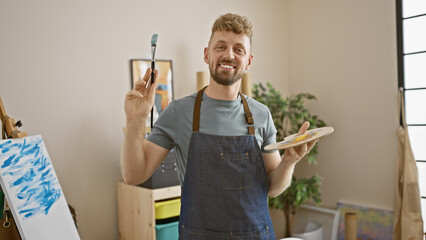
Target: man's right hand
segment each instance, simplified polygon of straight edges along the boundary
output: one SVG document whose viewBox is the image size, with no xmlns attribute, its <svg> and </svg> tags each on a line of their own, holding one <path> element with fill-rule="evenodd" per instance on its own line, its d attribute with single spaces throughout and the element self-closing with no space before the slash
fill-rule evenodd
<svg viewBox="0 0 426 240">
<path fill-rule="evenodd" d="M 152 70 L 148 69 L 142 79 L 136 82 L 133 89 L 126 94 L 125 99 L 126 129 L 123 140 L 121 164 L 121 168 L 123 179 L 127 184 L 136 185 L 143 182 L 152 175 L 170 151 L 149 141 L 144 140 L 145 132 L 145 126 L 146 120 L 154 104 L 154 99 L 157 82 L 147 84 L 149 80 Z M 155 79 L 159 75 L 157 70 L 155 73 Z"/>
<path fill-rule="evenodd" d="M 152 80 L 147 86 L 152 70 L 153 69 L 148 68 L 143 77 L 143 78 L 135 82 L 133 89 L 126 94 L 124 107 L 127 121 L 141 120 L 144 121 L 149 115 L 154 104 L 155 92 L 157 84 L 156 80 L 152 85 Z M 155 81 L 158 76 L 158 70 L 155 70 Z"/>
</svg>

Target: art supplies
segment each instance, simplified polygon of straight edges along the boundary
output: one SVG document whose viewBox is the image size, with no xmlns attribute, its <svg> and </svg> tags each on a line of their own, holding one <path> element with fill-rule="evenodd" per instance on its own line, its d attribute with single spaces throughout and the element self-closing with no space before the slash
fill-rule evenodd
<svg viewBox="0 0 426 240">
<path fill-rule="evenodd" d="M 323 127 L 321 128 L 317 128 L 309 130 L 307 130 L 304 134 L 300 135 L 296 134 L 290 135 L 283 139 L 283 141 L 271 144 L 266 146 L 264 149 L 268 151 L 273 150 L 280 150 L 298 146 L 312 141 L 331 134 L 335 131 L 333 127 Z"/>
</svg>

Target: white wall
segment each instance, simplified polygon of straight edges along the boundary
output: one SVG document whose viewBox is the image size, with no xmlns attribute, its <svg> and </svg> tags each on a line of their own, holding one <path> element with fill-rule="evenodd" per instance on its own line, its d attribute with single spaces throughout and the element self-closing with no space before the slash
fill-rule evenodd
<svg viewBox="0 0 426 240">
<path fill-rule="evenodd" d="M 398 127 L 397 94 L 397 70 L 395 2 L 386 0 L 370 1 L 366 0 L 356 1 L 324 0 L 307 1 L 289 0 L 285 2 L 284 13 L 286 17 L 286 55 L 289 93 L 308 92 L 313 94 L 319 99 L 315 102 L 308 103 L 308 107 L 329 125 L 335 127 L 335 133 L 321 140 L 319 144 L 318 165 L 310 165 L 304 160 L 296 166 L 295 175 L 299 177 L 308 177 L 315 173 L 323 177 L 322 196 L 323 200 L 322 207 L 335 208 L 339 200 L 366 206 L 393 209 L 397 154 L 397 142 L 396 131 Z M 283 214 L 272 210 L 277 236 L 283 236 L 284 223 L 279 221 Z"/>
<path fill-rule="evenodd" d="M 119 165 L 122 131 L 124 124 L 123 99 L 130 86 L 130 71 L 129 60 L 133 58 L 149 58 L 150 40 L 153 33 L 159 34 L 156 58 L 173 60 L 173 64 L 176 98 L 188 95 L 195 90 L 195 71 L 208 71 L 203 59 L 203 49 L 207 44 L 212 23 L 218 16 L 227 12 L 233 12 L 248 16 L 254 24 L 253 50 L 255 55 L 252 77 L 254 82 L 270 81 L 284 92 L 288 89 L 284 27 L 285 17 L 282 13 L 284 2 L 280 0 L 257 1 L 253 0 L 231 0 L 200 1 L 194 0 L 174 1 L 170 0 L 150 1 L 77 0 L 73 1 L 54 0 L 22 1 L 12 1 L 0 0 L 0 95 L 10 116 L 23 121 L 22 131 L 43 136 L 68 203 L 76 208 L 80 224 L 79 231 L 82 239 L 118 239 L 116 196 L 116 183 L 121 180 Z"/>
<path fill-rule="evenodd" d="M 286 1 L 287 5 L 288 31 L 289 86 L 291 92 L 310 92 L 317 96 L 318 101 L 310 104 L 311 109 L 330 125 L 335 127 L 334 134 L 319 143 L 319 162 L 317 166 L 298 165 L 296 174 L 307 176 L 318 172 L 324 179 L 322 191 L 325 206 L 334 207 L 337 200 L 353 202 L 363 205 L 392 209 L 397 157 L 397 141 L 396 132 L 398 125 L 397 98 L 397 70 L 395 2 L 386 0 L 374 1 L 355 1 L 321 0 L 319 1 Z"/>
<path fill-rule="evenodd" d="M 323 0 L 310 2 L 292 1 L 288 2 L 287 17 L 292 20 L 287 33 L 289 37 L 289 86 L 292 91 L 308 91 L 315 94 L 319 100 L 311 105 L 312 109 L 330 125 L 335 127 L 336 132 L 320 144 L 319 166 L 298 165 L 297 173 L 303 175 L 318 173 L 324 177 L 323 195 L 325 206 L 334 207 L 337 200 L 353 202 L 363 205 L 393 209 L 393 201 L 397 147 L 396 131 L 398 126 L 397 101 L 397 88 L 395 2 L 389 1 L 345 1 Z M 303 16 L 297 13 L 304 12 Z"/>
</svg>

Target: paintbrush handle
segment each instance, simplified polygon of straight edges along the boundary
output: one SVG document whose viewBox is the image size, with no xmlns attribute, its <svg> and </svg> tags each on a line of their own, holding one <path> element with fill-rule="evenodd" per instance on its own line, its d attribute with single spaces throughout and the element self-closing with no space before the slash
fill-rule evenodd
<svg viewBox="0 0 426 240">
<path fill-rule="evenodd" d="M 155 61 L 151 61 L 151 70 L 152 68 L 151 77 L 151 87 L 152 85 L 155 81 Z M 155 97 L 154 96 L 154 101 L 153 108 L 151 110 L 151 131 L 153 127 L 154 110 L 155 101 Z"/>
<path fill-rule="evenodd" d="M 154 112 L 154 108 L 152 108 L 151 111 L 151 131 L 153 127 L 153 118 Z"/>
<path fill-rule="evenodd" d="M 151 61 L 151 70 L 152 68 L 151 77 L 151 84 L 154 83 L 155 79 L 155 61 Z"/>
</svg>

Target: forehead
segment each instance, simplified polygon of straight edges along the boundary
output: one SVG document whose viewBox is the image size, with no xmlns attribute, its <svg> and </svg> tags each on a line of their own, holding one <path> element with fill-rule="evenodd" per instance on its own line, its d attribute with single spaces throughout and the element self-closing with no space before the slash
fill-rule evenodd
<svg viewBox="0 0 426 240">
<path fill-rule="evenodd" d="M 215 45 L 215 44 L 223 42 L 234 45 L 242 45 L 247 49 L 251 48 L 250 47 L 250 40 L 248 36 L 244 34 L 237 34 L 231 31 L 217 31 L 212 34 L 209 44 L 210 45 Z"/>
</svg>

